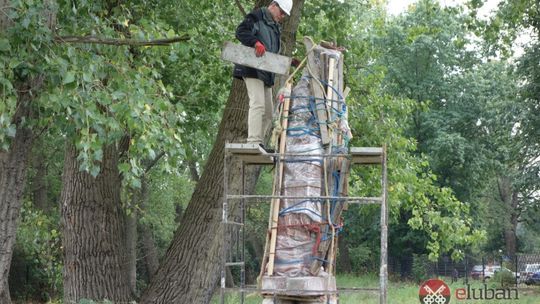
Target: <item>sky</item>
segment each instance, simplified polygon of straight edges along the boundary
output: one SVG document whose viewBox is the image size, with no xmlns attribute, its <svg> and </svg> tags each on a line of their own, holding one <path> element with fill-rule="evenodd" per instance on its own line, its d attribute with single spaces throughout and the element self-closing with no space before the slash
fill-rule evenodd
<svg viewBox="0 0 540 304">
<path fill-rule="evenodd" d="M 389 0 L 387 7 L 388 12 L 392 15 L 397 15 L 405 11 L 409 5 L 410 5 L 418 1 L 416 0 Z M 488 0 L 480 10 L 479 12 L 479 16 L 488 16 L 493 10 L 497 8 L 497 4 L 501 1 L 499 0 Z M 439 0 L 442 6 L 454 6 L 465 3 L 467 0 Z"/>
</svg>

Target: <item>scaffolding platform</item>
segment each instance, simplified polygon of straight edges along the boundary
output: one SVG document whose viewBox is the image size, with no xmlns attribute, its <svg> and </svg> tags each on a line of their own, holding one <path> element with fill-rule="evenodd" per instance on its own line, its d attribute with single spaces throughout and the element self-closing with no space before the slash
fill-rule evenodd
<svg viewBox="0 0 540 304">
<path fill-rule="evenodd" d="M 247 143 L 227 143 L 225 147 L 226 151 L 234 155 L 247 164 L 255 164 L 266 165 L 275 163 L 277 157 L 300 156 L 305 154 L 284 153 L 286 154 L 272 153 L 268 153 L 257 144 Z M 350 158 L 353 164 L 382 164 L 383 158 L 383 148 L 379 147 L 351 147 L 349 154 L 332 154 L 333 157 L 341 157 Z M 310 157 L 323 157 L 326 155 L 310 155 Z"/>
<path fill-rule="evenodd" d="M 289 296 L 322 296 L 331 293 L 337 292 L 335 276 L 319 277 L 289 277 L 267 276 L 263 276 L 261 282 L 261 294 L 266 295 Z"/>
<path fill-rule="evenodd" d="M 387 284 L 388 280 L 387 263 L 388 217 L 386 147 L 351 147 L 346 154 L 333 154 L 309 155 L 309 157 L 334 158 L 334 159 L 345 158 L 350 160 L 349 165 L 379 165 L 381 169 L 381 195 L 377 197 L 319 196 L 315 199 L 320 200 L 340 201 L 349 204 L 377 204 L 381 205 L 380 216 L 381 236 L 380 243 L 381 247 L 379 281 L 379 288 L 340 288 L 336 283 L 334 275 L 305 277 L 262 276 L 259 286 L 255 288 L 246 285 L 245 278 L 245 220 L 245 213 L 246 205 L 252 201 L 267 203 L 275 199 L 302 199 L 302 197 L 279 195 L 247 195 L 244 188 L 240 194 L 229 194 L 227 175 L 228 176 L 230 160 L 234 158 L 241 161 L 241 174 L 238 178 L 244 179 L 245 165 L 275 165 L 305 154 L 289 153 L 268 153 L 257 144 L 235 143 L 227 143 L 225 147 L 224 174 L 224 192 L 222 225 L 238 227 L 238 240 L 242 252 L 240 261 L 227 261 L 225 251 L 222 258 L 221 285 L 221 303 L 224 303 L 224 293 L 229 292 L 240 292 L 240 303 L 244 303 L 244 297 L 247 292 L 257 292 L 263 296 L 312 297 L 326 296 L 330 297 L 343 292 L 378 292 L 380 304 L 387 304 Z M 226 267 L 240 267 L 240 286 L 232 287 L 227 286 Z M 232 212 L 231 205 L 240 210 L 241 217 L 234 221 L 229 220 L 229 216 Z M 229 203 L 237 200 L 237 204 Z M 225 237 L 225 229 L 223 229 L 223 237 Z"/>
</svg>

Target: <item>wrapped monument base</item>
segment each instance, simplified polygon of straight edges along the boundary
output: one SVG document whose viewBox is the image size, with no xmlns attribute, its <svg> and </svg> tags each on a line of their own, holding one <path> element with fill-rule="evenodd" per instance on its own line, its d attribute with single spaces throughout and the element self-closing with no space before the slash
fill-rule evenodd
<svg viewBox="0 0 540 304">
<path fill-rule="evenodd" d="M 313 276 L 299 277 L 267 276 L 263 276 L 261 282 L 262 295 L 265 297 L 263 304 L 275 304 L 298 303 L 337 303 L 336 288 L 336 281 L 334 276 L 317 277 Z M 265 293 L 265 290 L 271 291 L 271 294 Z"/>
<path fill-rule="evenodd" d="M 342 213 L 344 202 L 338 198 L 347 196 L 348 173 L 350 164 L 342 155 L 348 153 L 348 143 L 352 135 L 347 123 L 347 107 L 345 103 L 343 89 L 343 57 L 340 51 L 313 45 L 311 41 L 306 44 L 308 67 L 303 69 L 303 74 L 280 104 L 280 118 L 276 123 L 276 128 L 279 132 L 279 149 L 280 158 L 276 158 L 277 164 L 274 179 L 273 196 L 281 198 L 272 199 L 267 241 L 259 279 L 264 304 L 315 303 L 337 303 L 337 298 L 334 266 L 337 248 L 337 237 L 343 226 Z"/>
</svg>

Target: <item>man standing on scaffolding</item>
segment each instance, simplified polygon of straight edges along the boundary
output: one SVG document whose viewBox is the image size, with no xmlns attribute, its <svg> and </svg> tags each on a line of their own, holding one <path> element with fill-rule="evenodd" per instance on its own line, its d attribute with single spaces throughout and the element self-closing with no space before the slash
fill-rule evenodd
<svg viewBox="0 0 540 304">
<path fill-rule="evenodd" d="M 285 15 L 289 16 L 293 5 L 292 0 L 275 0 L 269 6 L 256 9 L 249 13 L 236 29 L 236 37 L 243 45 L 255 48 L 255 53 L 257 57 L 264 56 L 266 51 L 274 53 L 278 53 L 280 49 L 280 45 L 281 29 L 280 24 L 285 17 Z M 272 122 L 273 102 L 272 87 L 274 84 L 275 75 L 273 73 L 239 65 L 235 65 L 233 76 L 244 80 L 247 90 L 249 98 L 248 127 L 248 132 L 247 143 L 258 144 L 269 153 L 274 152 L 264 147 L 263 142 L 265 132 Z"/>
</svg>

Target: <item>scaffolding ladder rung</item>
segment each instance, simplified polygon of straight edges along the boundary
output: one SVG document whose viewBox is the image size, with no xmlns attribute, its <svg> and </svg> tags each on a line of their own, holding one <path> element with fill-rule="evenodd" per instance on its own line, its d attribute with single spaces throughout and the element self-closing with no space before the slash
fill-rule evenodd
<svg viewBox="0 0 540 304">
<path fill-rule="evenodd" d="M 244 223 L 242 223 L 231 221 L 223 221 L 222 223 L 224 224 L 231 225 L 244 226 Z"/>
<path fill-rule="evenodd" d="M 244 266 L 245 262 L 228 262 L 224 264 L 226 265 L 224 266 Z"/>
<path fill-rule="evenodd" d="M 369 203 L 373 203 L 378 204 L 382 202 L 382 197 L 354 197 L 332 196 L 296 196 L 274 195 L 227 195 L 226 198 L 231 200 L 235 200 L 244 199 L 248 200 L 252 199 L 257 200 L 283 199 L 298 200 L 317 200 L 324 201 L 328 200 L 333 201 L 338 201 L 352 203 L 362 203 L 366 204 Z"/>
</svg>

